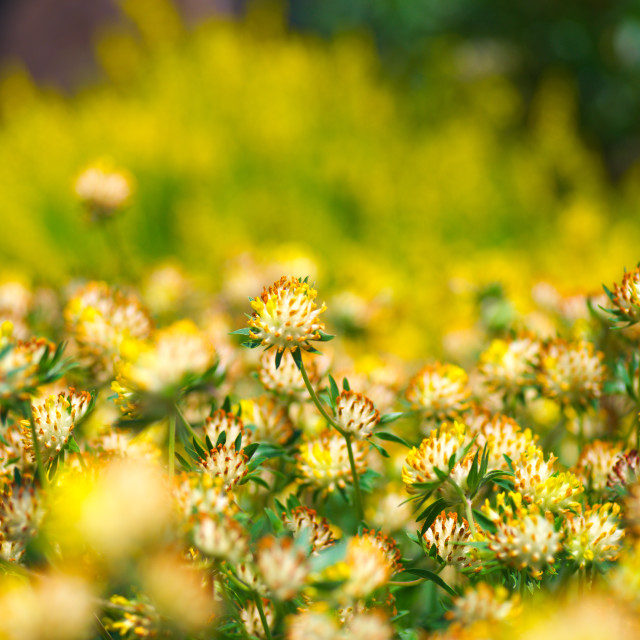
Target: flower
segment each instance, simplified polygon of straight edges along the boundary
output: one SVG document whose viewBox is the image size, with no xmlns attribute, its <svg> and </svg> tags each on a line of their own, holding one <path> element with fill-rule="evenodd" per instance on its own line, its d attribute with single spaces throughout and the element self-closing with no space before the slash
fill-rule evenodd
<svg viewBox="0 0 640 640">
<path fill-rule="evenodd" d="M 232 563 L 238 563 L 244 560 L 249 554 L 249 542 L 246 532 L 238 522 L 228 515 L 224 514 L 201 514 L 193 530 L 193 544 L 206 554 L 213 557 L 227 560 Z"/>
<path fill-rule="evenodd" d="M 312 611 L 306 610 L 291 616 L 287 620 L 287 640 L 337 640 L 340 636 L 337 621 L 327 613 L 319 611 Z"/>
<path fill-rule="evenodd" d="M 0 499 L 0 530 L 5 541 L 25 543 L 37 534 L 44 515 L 44 510 L 40 503 L 40 498 L 32 485 L 19 485 L 12 484 L 6 485 Z"/>
<path fill-rule="evenodd" d="M 511 418 L 502 414 L 497 414 L 480 421 L 476 429 L 474 422 L 464 420 L 470 435 L 477 435 L 476 442 L 478 448 L 483 449 L 487 444 L 489 453 L 488 463 L 489 469 L 497 469 L 508 470 L 509 466 L 504 456 L 515 462 L 529 446 L 536 441 L 530 429 L 523 429 Z M 474 424 L 474 428 L 469 427 Z"/>
<path fill-rule="evenodd" d="M 390 557 L 388 550 L 384 548 L 374 536 L 366 534 L 352 537 L 349 541 L 344 562 L 338 570 L 343 572 L 346 582 L 342 585 L 341 590 L 348 598 L 356 600 L 367 597 L 380 587 L 386 584 L 393 573 L 394 567 L 394 558 Z"/>
<path fill-rule="evenodd" d="M 534 578 L 540 579 L 545 566 L 555 563 L 554 555 L 561 550 L 561 534 L 555 530 L 552 514 L 548 512 L 545 516 L 537 504 L 524 505 L 521 493 L 509 493 L 508 499 L 504 492 L 497 495 L 495 509 L 491 508 L 488 499 L 482 509 L 483 513 L 494 523 L 497 532 L 484 531 L 489 544 L 489 548 L 501 562 L 519 570 L 527 569 Z"/>
<path fill-rule="evenodd" d="M 616 322 L 620 323 L 625 322 L 629 324 L 636 324 L 640 319 L 640 266 L 629 272 L 625 272 L 620 284 L 614 283 L 612 292 L 604 289 L 615 309 L 608 311 L 616 318 Z"/>
<path fill-rule="evenodd" d="M 79 199 L 88 210 L 93 220 L 98 220 L 110 217 L 118 210 L 127 205 L 132 194 L 133 188 L 133 181 L 131 176 L 125 171 L 110 167 L 107 161 L 102 160 L 89 166 L 78 175 L 75 182 L 75 192 Z"/>
<path fill-rule="evenodd" d="M 342 391 L 336 399 L 335 405 L 336 422 L 344 432 L 352 434 L 359 439 L 365 439 L 371 436 L 373 429 L 380 420 L 380 414 L 375 408 L 371 400 L 362 394 L 351 391 Z"/>
<path fill-rule="evenodd" d="M 233 511 L 234 502 L 232 493 L 224 488 L 224 482 L 222 478 L 200 473 L 184 473 L 175 477 L 174 495 L 179 513 L 186 520 L 197 514 L 229 513 Z"/>
<path fill-rule="evenodd" d="M 39 366 L 41 361 L 46 354 L 53 351 L 55 345 L 42 338 L 34 338 L 24 341 L 13 341 L 11 337 L 12 328 L 3 326 L 0 335 L 0 348 L 8 349 L 0 359 L 0 399 L 8 399 L 15 395 L 20 398 L 27 397 L 26 394 L 40 383 Z"/>
<path fill-rule="evenodd" d="M 71 387 L 68 392 L 64 392 L 41 399 L 35 400 L 32 404 L 32 413 L 39 450 L 43 453 L 43 460 L 52 461 L 68 443 L 75 425 L 86 414 L 91 402 L 91 395 L 87 392 L 78 392 Z M 21 423 L 23 430 L 25 449 L 30 452 L 32 459 L 36 460 L 30 424 L 30 420 L 25 420 Z"/>
<path fill-rule="evenodd" d="M 183 320 L 162 329 L 153 332 L 148 341 L 136 340 L 123 341 L 120 351 L 121 358 L 117 361 L 115 366 L 117 383 L 116 390 L 122 394 L 139 393 L 171 395 L 176 393 L 189 384 L 190 380 L 196 380 L 213 367 L 215 360 L 215 351 L 210 341 L 191 321 Z"/>
<path fill-rule="evenodd" d="M 446 617 L 464 626 L 470 626 L 478 622 L 484 622 L 495 623 L 515 617 L 520 608 L 520 600 L 518 596 L 510 597 L 508 590 L 501 586 L 493 586 L 483 581 L 472 587 L 468 587 L 462 596 L 457 597 L 453 601 L 451 610 L 446 613 Z"/>
<path fill-rule="evenodd" d="M 467 385 L 468 379 L 466 372 L 461 368 L 451 364 L 437 363 L 423 367 L 410 381 L 406 393 L 406 397 L 413 409 L 417 409 L 426 420 L 431 421 L 453 420 L 459 418 L 461 414 L 468 409 L 471 392 Z"/>
<path fill-rule="evenodd" d="M 284 351 L 279 367 L 276 367 L 277 351 L 266 351 L 261 354 L 258 375 L 260 381 L 266 390 L 285 397 L 287 400 L 300 402 L 307 399 L 308 395 L 303 378 L 293 358 L 288 352 Z M 304 362 L 307 375 L 312 383 L 316 382 L 319 377 L 315 361 Z"/>
<path fill-rule="evenodd" d="M 235 445 L 238 436 L 241 436 L 241 444 L 239 448 L 251 443 L 253 439 L 252 434 L 249 430 L 245 428 L 243 421 L 236 415 L 223 409 L 219 409 L 206 419 L 204 425 L 204 429 L 205 435 L 209 437 L 214 446 L 223 432 L 226 434 L 226 443 Z"/>
<path fill-rule="evenodd" d="M 544 462 L 544 452 L 534 445 L 529 445 L 514 465 L 514 480 L 515 488 L 522 496 L 526 502 L 536 504 L 544 511 L 558 512 L 579 506 L 576 498 L 585 490 L 580 481 L 573 473 L 565 472 L 554 474 L 553 468 L 556 458 L 551 453 L 548 461 Z"/>
<path fill-rule="evenodd" d="M 332 492 L 337 487 L 344 488 L 351 477 L 351 471 L 347 446 L 344 438 L 334 430 L 325 430 L 317 436 L 306 440 L 300 445 L 300 451 L 297 456 L 298 468 L 306 482 Z M 366 451 L 365 444 L 361 441 L 353 441 L 352 446 L 356 470 L 359 474 L 364 473 L 366 466 Z"/>
<path fill-rule="evenodd" d="M 434 549 L 436 553 L 444 563 L 455 565 L 460 568 L 470 565 L 467 549 L 462 543 L 474 541 L 467 519 L 462 518 L 458 523 L 458 514 L 454 512 L 447 513 L 443 510 L 423 536 L 424 543 L 429 550 Z"/>
<path fill-rule="evenodd" d="M 336 543 L 328 521 L 325 517 L 319 517 L 316 511 L 305 506 L 298 506 L 291 510 L 291 514 L 282 513 L 282 519 L 286 527 L 293 532 L 295 536 L 300 536 L 306 533 L 309 537 L 309 541 L 313 553 L 316 554 Z"/>
<path fill-rule="evenodd" d="M 247 423 L 253 426 L 253 439 L 259 442 L 266 442 L 283 445 L 289 441 L 294 433 L 293 425 L 288 415 L 286 407 L 275 399 L 267 396 L 262 396 L 254 400 L 242 402 L 242 413 Z"/>
<path fill-rule="evenodd" d="M 351 640 L 392 640 L 394 633 L 392 628 L 386 616 L 382 613 L 378 611 L 365 611 L 356 613 L 347 621 L 343 630 L 343 638 Z"/>
<path fill-rule="evenodd" d="M 537 377 L 544 395 L 556 399 L 564 404 L 569 404 L 581 407 L 586 407 L 590 401 L 600 396 L 606 373 L 606 369 L 602 362 L 604 355 L 600 352 L 594 352 L 593 344 L 585 341 L 571 342 L 559 338 L 549 341 L 544 347 L 541 359 L 541 370 Z"/>
<path fill-rule="evenodd" d="M 621 541 L 625 531 L 619 527 L 619 521 L 620 505 L 607 503 L 602 505 L 597 504 L 587 508 L 581 513 L 576 514 L 570 513 L 566 514 L 565 527 L 566 534 L 565 549 L 581 567 L 595 562 L 612 561 L 617 559 L 622 548 Z"/>
<path fill-rule="evenodd" d="M 268 348 L 275 346 L 278 352 L 299 349 L 309 351 L 316 351 L 310 341 L 318 341 L 323 339 L 324 324 L 317 317 L 327 309 L 324 304 L 318 308 L 315 302 L 317 291 L 309 285 L 307 281 L 297 278 L 283 276 L 280 280 L 264 290 L 260 297 L 250 300 L 254 312 L 248 323 L 250 328 L 249 337 L 256 343 Z"/>
<path fill-rule="evenodd" d="M 214 477 L 220 477 L 224 483 L 225 489 L 227 490 L 231 489 L 239 483 L 248 473 L 248 456 L 241 450 L 236 450 L 234 443 L 224 443 L 216 446 L 207 453 L 206 458 L 200 458 L 199 462 L 205 469 L 210 474 Z"/>
<path fill-rule="evenodd" d="M 256 637 L 262 640 L 266 638 L 265 632 L 257 606 L 254 602 L 249 602 L 246 606 L 241 609 L 239 615 L 247 635 L 251 637 Z M 273 608 L 268 600 L 262 597 L 262 602 L 263 610 L 268 627 L 272 630 L 275 620 L 275 616 Z"/>
<path fill-rule="evenodd" d="M 627 486 L 634 483 L 637 483 L 640 478 L 640 456 L 637 450 L 633 449 L 620 455 L 617 459 L 610 472 L 607 479 L 607 486 L 614 487 L 617 485 Z"/>
<path fill-rule="evenodd" d="M 439 481 L 439 477 L 433 469 L 437 468 L 444 473 L 448 473 L 450 458 L 464 448 L 466 440 L 466 432 L 464 424 L 456 422 L 451 423 L 443 423 L 439 429 L 431 433 L 431 435 L 423 440 L 418 449 L 414 446 L 407 456 L 405 463 L 402 469 L 402 479 L 410 492 L 414 491 L 413 485 Z"/>
<path fill-rule="evenodd" d="M 394 574 L 400 572 L 402 569 L 401 559 L 402 555 L 394 539 L 386 535 L 382 531 L 369 530 L 365 528 L 360 535 L 364 538 L 368 538 L 372 542 L 386 554 L 387 558 L 391 565 L 392 573 Z"/>
<path fill-rule="evenodd" d="M 511 394 L 521 392 L 522 387 L 534 381 L 535 370 L 539 362 L 541 347 L 540 342 L 532 336 L 524 334 L 516 338 L 509 340 L 496 339 L 492 341 L 488 349 L 480 355 L 480 370 L 489 388 L 494 391 L 503 391 Z"/>
<path fill-rule="evenodd" d="M 257 564 L 265 583 L 273 596 L 280 600 L 288 600 L 294 597 L 305 583 L 309 570 L 304 551 L 295 547 L 292 540 L 288 538 L 277 539 L 271 536 L 262 539 L 259 544 L 257 559 Z"/>
<path fill-rule="evenodd" d="M 606 488 L 609 474 L 613 472 L 616 461 L 620 459 L 622 452 L 621 446 L 607 441 L 596 440 L 587 444 L 582 450 L 574 469 L 576 475 L 586 487 L 596 491 L 600 491 Z"/>
<path fill-rule="evenodd" d="M 110 375 L 113 367 L 113 358 L 119 355 L 123 343 L 132 340 L 145 340 L 150 336 L 152 324 L 148 314 L 137 298 L 132 294 L 113 289 L 103 282 L 90 282 L 78 290 L 65 307 L 64 314 L 67 331 L 74 338 L 81 356 L 91 364 Z"/>
</svg>

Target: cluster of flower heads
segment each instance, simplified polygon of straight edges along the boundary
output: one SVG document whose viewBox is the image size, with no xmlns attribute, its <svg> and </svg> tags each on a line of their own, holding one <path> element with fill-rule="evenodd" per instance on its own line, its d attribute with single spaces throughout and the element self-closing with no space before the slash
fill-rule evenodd
<svg viewBox="0 0 640 640">
<path fill-rule="evenodd" d="M 539 606 L 569 628 L 566 617 L 587 593 L 596 609 L 616 599 L 615 620 L 630 630 L 640 627 L 640 482 L 639 427 L 640 365 L 632 331 L 609 331 L 609 318 L 635 323 L 638 269 L 612 289 L 609 314 L 591 307 L 588 324 L 550 336 L 529 331 L 493 335 L 474 363 L 384 364 L 366 368 L 329 341 L 317 292 L 307 278 L 282 277 L 253 300 L 247 326 L 237 329 L 212 301 L 187 317 L 167 306 L 160 279 L 142 293 L 96 281 L 73 285 L 65 293 L 46 339 L 30 333 L 31 319 L 17 301 L 3 322 L 0 337 L 0 562 L 0 636 L 9 638 L 94 637 L 314 639 L 469 638 L 536 638 Z M 246 350 L 228 335 L 244 335 Z M 559 592 L 567 607 L 553 606 Z"/>
</svg>

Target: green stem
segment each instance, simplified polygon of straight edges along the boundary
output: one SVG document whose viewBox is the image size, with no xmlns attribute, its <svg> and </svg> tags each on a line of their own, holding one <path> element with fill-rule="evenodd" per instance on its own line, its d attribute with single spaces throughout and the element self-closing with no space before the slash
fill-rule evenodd
<svg viewBox="0 0 640 640">
<path fill-rule="evenodd" d="M 174 405 L 177 413 L 180 417 L 185 427 L 191 436 L 193 438 L 195 438 L 200 443 L 200 439 L 184 415 L 184 414 L 177 403 Z"/>
<path fill-rule="evenodd" d="M 172 413 L 169 418 L 169 474 L 171 478 L 173 478 L 175 469 L 175 447 L 176 425 L 176 414 Z"/>
<path fill-rule="evenodd" d="M 405 587 L 410 586 L 414 586 L 426 581 L 426 578 L 420 578 L 410 581 L 390 581 L 386 584 L 394 586 L 401 586 Z"/>
<path fill-rule="evenodd" d="M 35 424 L 33 417 L 31 401 L 29 400 L 24 402 L 25 413 L 28 415 L 30 426 L 33 450 L 36 461 L 38 475 L 42 486 L 45 489 L 48 485 L 48 481 L 42 460 L 41 454 L 39 449 Z"/>
<path fill-rule="evenodd" d="M 350 435 L 343 430 L 330 415 L 318 397 L 310 381 L 303 362 L 302 357 L 299 357 L 299 369 L 303 378 L 306 388 L 313 402 L 321 414 L 330 425 L 343 436 L 346 442 L 354 491 L 354 497 L 356 509 L 356 514 L 359 521 L 364 520 L 363 504 L 361 490 L 352 447 Z"/>
<path fill-rule="evenodd" d="M 254 598 L 258 612 L 265 632 L 266 640 L 272 640 L 272 636 L 264 611 L 260 595 L 258 593 L 254 593 Z"/>
<path fill-rule="evenodd" d="M 475 536 L 477 531 L 473 515 L 473 512 L 471 500 L 470 500 L 465 497 L 464 501 L 465 505 L 465 511 L 468 522 L 471 532 Z"/>
</svg>

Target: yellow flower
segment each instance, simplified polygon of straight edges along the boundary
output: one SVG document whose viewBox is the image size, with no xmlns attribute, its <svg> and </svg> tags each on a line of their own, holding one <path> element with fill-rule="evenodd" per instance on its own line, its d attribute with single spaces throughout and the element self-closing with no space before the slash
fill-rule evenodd
<svg viewBox="0 0 640 640">
<path fill-rule="evenodd" d="M 435 548 L 435 552 L 445 563 L 454 565 L 459 568 L 469 566 L 470 560 L 467 548 L 461 543 L 474 541 L 467 519 L 462 518 L 458 523 L 458 514 L 454 512 L 447 513 L 443 510 L 423 536 L 424 543 L 428 549 Z"/>
<path fill-rule="evenodd" d="M 587 406 L 590 401 L 600 396 L 606 373 L 606 369 L 602 362 L 604 355 L 600 352 L 595 352 L 593 344 L 585 341 L 571 342 L 560 339 L 554 339 L 547 343 L 544 348 L 541 360 L 541 370 L 537 377 L 544 395 L 558 400 L 562 403 L 583 407 Z"/>
<path fill-rule="evenodd" d="M 317 317 L 327 309 L 325 305 L 318 307 L 315 302 L 318 292 L 303 279 L 283 276 L 280 280 L 264 290 L 261 296 L 250 301 L 254 312 L 248 323 L 250 328 L 249 337 L 256 343 L 268 348 L 274 346 L 278 352 L 298 349 L 314 352 L 315 348 L 311 345 L 311 341 L 322 341 L 325 325 Z"/>
<path fill-rule="evenodd" d="M 79 199 L 86 208 L 93 220 L 99 220 L 111 217 L 114 213 L 128 204 L 133 190 L 133 179 L 127 172 L 110 167 L 108 162 L 101 161 L 84 169 L 77 177 L 75 183 L 75 192 Z"/>
<path fill-rule="evenodd" d="M 372 401 L 362 394 L 351 391 L 342 391 L 336 399 L 336 422 L 344 432 L 352 434 L 359 439 L 365 439 L 371 436 L 373 429 L 380 420 L 380 414 L 375 408 Z"/>
<path fill-rule="evenodd" d="M 468 379 L 466 372 L 459 367 L 449 364 L 436 363 L 431 365 L 427 365 L 412 378 L 406 392 L 406 396 L 413 409 L 418 410 L 428 422 L 458 419 L 461 414 L 468 409 L 471 392 L 467 385 Z"/>
<path fill-rule="evenodd" d="M 325 430 L 316 437 L 304 441 L 300 446 L 300 452 L 297 457 L 298 463 L 298 468 L 306 482 L 331 492 L 337 487 L 344 488 L 351 475 L 347 445 L 344 438 L 334 430 Z M 357 472 L 361 474 L 366 470 L 366 444 L 361 441 L 354 441 L 352 444 L 355 463 Z"/>
<path fill-rule="evenodd" d="M 335 541 L 329 522 L 326 518 L 318 516 L 316 511 L 304 506 L 298 506 L 291 510 L 290 515 L 285 512 L 281 515 L 285 526 L 297 536 L 305 534 L 309 536 L 309 541 L 313 553 L 317 553 L 333 545 Z"/>
<path fill-rule="evenodd" d="M 616 319 L 619 323 L 625 322 L 631 324 L 637 323 L 640 319 L 640 266 L 629 272 L 625 272 L 620 284 L 614 283 L 612 292 L 604 289 L 614 307 L 610 312 Z"/>
<path fill-rule="evenodd" d="M 489 543 L 489 549 L 494 552 L 498 560 L 514 568 L 521 570 L 527 569 L 534 578 L 540 579 L 545 566 L 555 563 L 554 555 L 561 550 L 561 534 L 555 530 L 552 516 L 548 511 L 545 515 L 537 504 L 524 505 L 521 493 L 509 493 L 508 500 L 505 492 L 497 495 L 496 508 L 492 508 L 487 500 L 482 509 L 483 513 L 495 524 L 496 532 L 483 532 Z"/>
<path fill-rule="evenodd" d="M 466 445 L 465 425 L 457 422 L 453 423 L 443 423 L 440 428 L 424 439 L 418 448 L 414 447 L 408 454 L 402 470 L 402 478 L 409 491 L 413 491 L 413 485 L 438 481 L 438 476 L 433 469 L 437 468 L 448 475 L 450 458 Z"/>
<path fill-rule="evenodd" d="M 38 446 L 45 461 L 52 461 L 68 442 L 77 421 L 83 417 L 88 409 L 91 402 L 91 395 L 86 392 L 79 392 L 71 388 L 66 392 L 36 400 L 32 404 L 32 412 Z M 23 420 L 21 424 L 23 431 L 25 449 L 30 452 L 33 460 L 35 460 L 35 455 L 30 424 L 30 420 Z"/>
<path fill-rule="evenodd" d="M 620 508 L 618 504 L 607 503 L 602 505 L 597 504 L 587 508 L 581 514 L 568 513 L 565 522 L 566 537 L 565 548 L 568 552 L 581 567 L 594 562 L 607 561 L 613 561 L 617 559 L 622 549 L 621 540 L 625 533 L 623 529 L 619 528 L 619 518 Z"/>
<path fill-rule="evenodd" d="M 587 444 L 582 450 L 574 469 L 575 474 L 582 482 L 586 486 L 596 491 L 600 491 L 606 488 L 609 474 L 613 472 L 616 463 L 621 457 L 623 452 L 621 445 L 606 441 L 596 440 Z"/>
<path fill-rule="evenodd" d="M 534 374 L 540 358 L 541 345 L 534 337 L 524 335 L 510 340 L 497 339 L 492 341 L 488 349 L 480 355 L 480 370 L 489 388 L 494 391 L 503 391 L 509 393 L 518 393 L 523 386 L 534 381 Z"/>
</svg>

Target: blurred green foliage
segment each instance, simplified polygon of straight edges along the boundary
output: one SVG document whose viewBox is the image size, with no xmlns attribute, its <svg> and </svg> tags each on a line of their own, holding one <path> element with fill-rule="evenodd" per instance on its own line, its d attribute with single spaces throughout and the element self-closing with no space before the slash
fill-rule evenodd
<svg viewBox="0 0 640 640">
<path fill-rule="evenodd" d="M 640 155 L 640 126 L 637 116 L 640 105 L 640 2 L 633 0 L 610 2 L 599 0 L 567 0 L 563 2 L 513 0 L 454 0 L 447 2 L 432 0 L 297 0 L 288 2 L 291 23 L 300 29 L 314 31 L 327 36 L 354 29 L 371 33 L 385 66 L 400 79 L 409 79 L 414 84 L 431 84 L 433 49 L 444 38 L 464 57 L 474 57 L 477 65 L 497 65 L 509 75 L 527 102 L 533 97 L 549 73 L 563 73 L 576 87 L 581 129 L 591 144 L 604 151 L 611 171 L 618 173 Z"/>
</svg>

